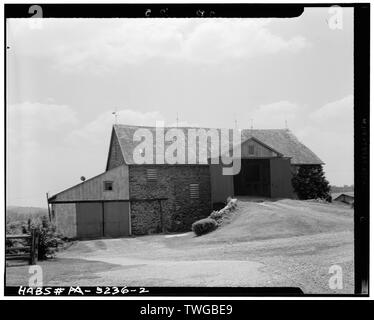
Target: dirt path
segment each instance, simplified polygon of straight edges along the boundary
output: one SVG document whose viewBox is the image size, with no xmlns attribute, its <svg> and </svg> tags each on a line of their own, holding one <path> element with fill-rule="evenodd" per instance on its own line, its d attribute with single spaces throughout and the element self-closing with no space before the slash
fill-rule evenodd
<svg viewBox="0 0 374 320">
<path fill-rule="evenodd" d="M 175 249 L 167 245 L 171 239 L 164 236 L 150 236 L 131 239 L 119 239 L 78 242 L 68 250 L 59 254 L 56 260 L 40 263 L 43 269 L 45 285 L 51 286 L 72 285 L 90 286 L 94 285 L 141 286 L 297 286 L 307 293 L 337 293 L 328 287 L 329 271 L 330 266 L 338 264 L 343 268 L 345 287 L 338 293 L 353 293 L 353 257 L 348 253 L 353 252 L 352 235 L 348 231 L 337 234 L 328 234 L 290 239 L 246 242 L 221 246 L 211 245 L 203 249 L 199 246 L 195 248 Z M 7 285 L 27 285 L 28 267 L 7 268 Z M 215 257 L 209 260 L 205 257 Z M 186 237 L 193 236 L 189 233 Z"/>
</svg>

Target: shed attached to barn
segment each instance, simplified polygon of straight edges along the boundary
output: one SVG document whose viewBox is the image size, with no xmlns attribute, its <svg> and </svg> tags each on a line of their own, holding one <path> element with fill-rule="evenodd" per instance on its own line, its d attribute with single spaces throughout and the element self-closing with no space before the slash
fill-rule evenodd
<svg viewBox="0 0 374 320">
<path fill-rule="evenodd" d="M 131 234 L 131 229 L 128 178 L 128 167 L 124 166 L 119 166 L 81 183 L 57 194 L 48 199 L 52 207 L 52 218 L 56 225 L 57 231 L 70 238 L 88 239 L 93 238 L 127 236 Z"/>
</svg>

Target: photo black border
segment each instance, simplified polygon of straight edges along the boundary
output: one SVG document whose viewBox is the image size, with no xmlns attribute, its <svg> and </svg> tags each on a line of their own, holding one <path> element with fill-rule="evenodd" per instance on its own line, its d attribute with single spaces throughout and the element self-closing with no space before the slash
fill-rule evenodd
<svg viewBox="0 0 374 320">
<path fill-rule="evenodd" d="M 230 17 L 243 18 L 266 17 L 295 17 L 302 14 L 304 7 L 324 7 L 337 6 L 354 8 L 354 184 L 355 188 L 354 229 L 354 266 L 355 294 L 305 294 L 301 297 L 364 297 L 369 296 L 369 185 L 370 103 L 370 3 L 307 3 L 291 4 L 287 3 L 267 4 L 216 4 L 212 3 L 172 4 L 167 3 L 147 4 L 92 4 L 88 3 L 50 4 L 29 4 L 4 4 L 4 120 L 4 222 L 5 222 L 6 202 L 6 123 L 7 90 L 6 83 L 7 78 L 6 59 L 7 52 L 6 23 L 6 18 L 30 18 L 29 9 L 31 5 L 40 5 L 43 10 L 43 17 L 64 18 L 144 18 L 147 10 L 151 10 L 149 18 L 225 18 Z M 271 292 L 263 288 L 188 288 L 186 291 L 184 287 L 172 288 L 172 292 L 167 287 L 158 287 L 159 294 L 150 294 L 149 296 L 265 296 L 287 297 L 300 295 L 285 291 L 281 294 L 278 289 Z M 14 290 L 19 287 L 6 287 L 6 264 L 4 264 L 4 295 L 9 296 L 14 295 Z M 5 234 L 6 222 L 4 225 L 4 236 Z"/>
</svg>

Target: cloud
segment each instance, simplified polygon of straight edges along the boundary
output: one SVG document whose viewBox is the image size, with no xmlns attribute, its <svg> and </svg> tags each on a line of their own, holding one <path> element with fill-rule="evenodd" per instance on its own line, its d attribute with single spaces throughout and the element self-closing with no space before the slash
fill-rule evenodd
<svg viewBox="0 0 374 320">
<path fill-rule="evenodd" d="M 68 141 L 75 143 L 88 143 L 92 145 L 105 143 L 106 145 L 110 135 L 111 128 L 115 121 L 112 112 L 105 112 L 96 117 L 95 119 L 82 127 L 75 130 L 68 136 Z M 118 123 L 130 125 L 151 126 L 155 126 L 157 121 L 164 121 L 164 117 L 158 111 L 148 112 L 140 112 L 129 109 L 125 109 L 117 111 L 118 119 Z"/>
<path fill-rule="evenodd" d="M 248 119 L 253 119 L 253 124 L 254 128 L 263 129 L 274 129 L 285 128 L 286 123 L 284 122 L 287 120 L 288 125 L 292 124 L 297 117 L 302 112 L 301 107 L 294 103 L 287 101 L 281 101 L 265 105 L 261 105 L 257 107 L 251 112 L 248 115 Z"/>
<path fill-rule="evenodd" d="M 267 28 L 271 21 L 268 19 L 234 19 L 214 20 L 212 19 L 198 25 L 182 45 L 182 56 L 198 62 L 208 63 L 221 62 L 226 59 L 249 59 L 256 56 L 278 53 L 282 51 L 291 52 L 296 52 L 305 47 L 307 43 L 303 37 L 297 36 L 291 39 L 287 40 L 270 32 Z"/>
<path fill-rule="evenodd" d="M 325 167 L 327 178 L 334 184 L 340 185 L 353 183 L 354 173 L 354 130 L 353 107 L 353 95 L 349 95 L 338 100 L 327 103 L 309 114 L 309 121 L 303 128 L 298 128 L 297 132 L 305 144 L 311 148 L 326 163 Z"/>
<path fill-rule="evenodd" d="M 114 119 L 111 111 L 100 114 L 93 120 L 82 127 L 71 107 L 64 105 L 25 102 L 20 104 L 10 105 L 7 109 L 7 202 L 11 204 L 32 205 L 45 205 L 45 192 L 49 191 L 53 194 L 79 182 L 79 177 L 83 175 L 91 178 L 104 170 L 110 138 L 111 129 Z M 127 109 L 118 111 L 119 117 L 119 123 L 154 126 L 156 122 L 165 118 L 158 112 L 142 112 Z"/>
<path fill-rule="evenodd" d="M 74 126 L 77 122 L 76 114 L 70 107 L 66 105 L 49 104 L 26 102 L 22 102 L 24 103 L 9 105 L 7 109 L 7 125 L 8 141 L 11 145 L 15 145 L 20 148 L 28 146 L 32 144 L 38 144 L 43 141 L 48 141 L 50 136 L 59 136 L 64 130 L 68 130 Z"/>
<path fill-rule="evenodd" d="M 344 131 L 349 128 L 353 129 L 353 125 L 351 117 L 353 114 L 353 95 L 349 95 L 341 99 L 328 103 L 323 106 L 311 114 L 311 119 L 316 122 L 331 125 L 333 124 L 335 128 L 340 128 L 341 131 Z"/>
<path fill-rule="evenodd" d="M 124 65 L 143 63 L 152 59 L 159 59 L 169 62 L 187 62 L 211 64 L 240 59 L 250 59 L 254 57 L 283 52 L 297 52 L 309 45 L 305 38 L 298 36 L 287 39 L 275 34 L 267 28 L 272 19 L 111 19 L 64 19 L 63 23 L 54 19 L 43 20 L 43 28 L 37 32 L 31 29 L 25 20 L 12 20 L 10 38 L 17 52 L 21 54 L 50 58 L 60 71 L 75 72 L 86 70 L 97 73 L 113 71 Z M 65 34 L 70 34 L 68 39 Z"/>
<path fill-rule="evenodd" d="M 12 104 L 7 107 L 7 121 L 6 125 L 7 135 L 7 157 L 6 161 L 7 183 L 7 200 L 9 204 L 36 205 L 41 205 L 40 199 L 44 200 L 41 204 L 45 205 L 45 192 L 50 189 L 54 181 L 61 173 L 64 169 L 62 168 L 71 157 L 67 157 L 68 152 L 63 149 L 62 140 L 66 133 L 76 126 L 77 122 L 76 115 L 70 107 L 66 105 L 48 104 L 29 102 L 25 102 L 18 104 Z"/>
<path fill-rule="evenodd" d="M 246 119 L 253 119 L 254 123 L 254 128 L 263 129 L 285 128 L 285 119 L 288 123 L 288 126 L 298 139 L 319 156 L 325 163 L 325 170 L 327 178 L 332 184 L 341 185 L 353 183 L 353 179 L 354 167 L 353 163 L 354 147 L 354 139 L 353 130 L 354 126 L 353 117 L 353 95 L 347 95 L 346 97 L 327 103 L 317 108 L 311 109 L 311 106 L 301 105 L 287 101 L 281 101 L 256 107 L 251 113 L 247 114 Z"/>
</svg>

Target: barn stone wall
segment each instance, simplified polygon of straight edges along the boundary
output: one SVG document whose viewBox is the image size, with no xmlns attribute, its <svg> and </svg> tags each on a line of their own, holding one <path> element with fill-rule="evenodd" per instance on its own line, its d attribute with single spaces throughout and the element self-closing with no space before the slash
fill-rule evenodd
<svg viewBox="0 0 374 320">
<path fill-rule="evenodd" d="M 55 224 L 57 233 L 59 233 L 68 238 L 76 238 L 77 234 L 76 211 L 76 203 L 64 203 L 62 204 L 52 204 L 52 220 Z"/>
<path fill-rule="evenodd" d="M 162 232 L 162 221 L 159 201 L 143 201 L 139 202 L 137 201 L 131 203 L 131 214 L 132 234 L 147 234 L 158 233 Z"/>
<path fill-rule="evenodd" d="M 132 234 L 146 234 L 163 231 L 168 232 L 187 231 L 191 230 L 192 223 L 200 219 L 208 216 L 211 212 L 212 207 L 211 202 L 211 196 L 210 175 L 209 166 L 199 165 L 146 165 L 138 166 L 134 165 L 129 167 L 129 190 L 131 202 L 131 218 Z M 199 197 L 196 199 L 190 197 L 190 184 L 199 184 Z M 147 169 L 156 169 L 156 173 L 157 177 L 155 181 L 149 181 L 147 178 Z"/>
</svg>

